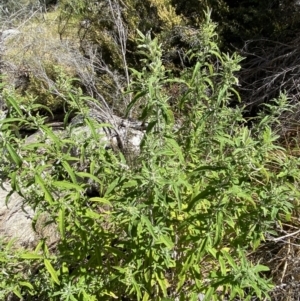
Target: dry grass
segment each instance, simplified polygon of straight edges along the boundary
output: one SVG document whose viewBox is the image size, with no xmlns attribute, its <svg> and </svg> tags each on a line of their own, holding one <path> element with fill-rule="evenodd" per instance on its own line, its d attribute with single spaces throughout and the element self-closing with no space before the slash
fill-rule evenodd
<svg viewBox="0 0 300 301">
<path fill-rule="evenodd" d="M 271 300 L 276 301 L 294 301 L 299 300 L 300 294 L 300 229 L 299 231 L 300 223 L 300 212 L 296 211 L 290 221 L 281 225 L 277 230 L 281 235 L 278 237 L 267 237 L 265 243 L 261 245 L 257 251 L 250 256 L 254 262 L 259 262 L 270 267 L 270 277 L 272 277 L 275 286 L 271 293 Z"/>
<path fill-rule="evenodd" d="M 103 60 L 99 46 L 95 47 L 92 42 L 86 41 L 85 46 L 85 52 L 82 51 L 82 38 L 80 35 L 81 23 L 79 17 L 71 17 L 66 20 L 61 20 L 61 13 L 58 9 L 43 15 L 40 11 L 35 11 L 23 21 L 21 21 L 16 28 L 20 33 L 12 36 L 0 42 L 0 47 L 3 51 L 0 54 L 0 67 L 5 75 L 9 87 L 19 88 L 20 85 L 22 96 L 30 94 L 29 101 L 38 97 L 37 102 L 44 104 L 53 109 L 57 105 L 55 101 L 63 103 L 69 87 L 67 82 L 65 83 L 58 79 L 56 70 L 60 70 L 68 78 L 74 78 L 79 79 L 79 84 L 83 89 L 85 94 L 97 99 L 108 111 L 112 110 L 124 112 L 124 103 L 126 105 L 128 96 L 124 97 L 123 91 L 126 84 L 126 78 L 115 70 L 111 70 L 110 66 Z M 22 79 L 25 83 L 22 87 Z"/>
<path fill-rule="evenodd" d="M 277 97 L 280 91 L 285 91 L 291 99 L 295 102 L 299 99 L 300 93 L 300 81 L 298 76 L 300 65 L 300 39 L 298 36 L 288 43 L 282 43 L 278 41 L 264 40 L 248 41 L 242 50 L 242 55 L 248 57 L 243 65 L 243 70 L 240 74 L 241 83 L 243 88 L 241 90 L 245 100 L 251 105 L 255 106 Z"/>
<path fill-rule="evenodd" d="M 17 27 L 20 33 L 11 37 L 4 41 L 4 51 L 2 57 L 4 71 L 12 82 L 18 74 L 25 71 L 43 79 L 47 78 L 45 71 L 45 66 L 50 65 L 57 65 L 63 67 L 66 72 L 72 74 L 75 70 L 74 66 L 70 63 L 69 55 L 78 47 L 75 27 L 74 32 L 70 33 L 69 37 L 62 41 L 57 31 L 58 23 L 58 12 L 54 12 L 43 15 L 37 13 L 22 24 Z"/>
</svg>

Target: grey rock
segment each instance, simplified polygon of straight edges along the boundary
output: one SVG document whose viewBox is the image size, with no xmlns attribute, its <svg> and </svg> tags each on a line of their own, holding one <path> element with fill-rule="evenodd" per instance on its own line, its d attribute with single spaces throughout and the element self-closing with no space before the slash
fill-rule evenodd
<svg viewBox="0 0 300 301">
<path fill-rule="evenodd" d="M 15 239 L 14 247 L 22 247 L 30 249 L 34 248 L 41 238 L 45 238 L 50 246 L 58 242 L 59 236 L 55 224 L 49 224 L 49 215 L 46 213 L 40 214 L 35 225 L 35 230 L 33 229 L 32 224 L 35 214 L 34 210 L 28 205 L 24 204 L 24 199 L 16 193 L 12 193 L 6 205 L 6 198 L 10 190 L 10 186 L 8 182 L 5 182 L 0 189 L 0 236 L 8 241 L 12 239 Z"/>
<path fill-rule="evenodd" d="M 4 183 L 2 188 L 0 188 L 0 236 L 5 238 L 9 240 L 15 238 L 17 246 L 28 247 L 33 247 L 33 245 L 36 240 L 36 235 L 33 230 L 32 225 L 32 220 L 34 215 L 34 211 L 28 206 L 24 206 L 22 197 L 15 193 L 10 197 L 10 200 L 6 206 L 6 198 L 10 190 L 8 189 L 10 188 L 8 183 Z"/>
</svg>

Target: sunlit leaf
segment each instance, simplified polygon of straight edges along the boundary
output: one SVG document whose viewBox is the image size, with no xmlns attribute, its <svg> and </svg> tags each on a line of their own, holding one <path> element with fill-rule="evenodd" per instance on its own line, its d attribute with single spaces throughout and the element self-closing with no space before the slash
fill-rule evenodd
<svg viewBox="0 0 300 301">
<path fill-rule="evenodd" d="M 77 184 L 71 183 L 67 181 L 54 181 L 53 180 L 52 185 L 58 188 L 66 189 L 70 189 L 70 190 L 74 189 L 79 192 L 82 191 L 82 187 Z"/>
<path fill-rule="evenodd" d="M 21 256 L 22 259 L 33 260 L 39 259 L 43 259 L 43 256 L 39 254 L 33 253 L 22 253 Z"/>
<path fill-rule="evenodd" d="M 40 184 L 38 185 L 42 188 L 42 192 L 43 191 L 45 196 L 45 200 L 48 201 L 49 204 L 52 205 L 54 201 L 52 196 L 48 189 L 46 187 L 44 181 L 41 177 L 40 175 L 36 174 L 35 176 L 35 180 L 37 184 Z"/>
<path fill-rule="evenodd" d="M 8 143 L 5 144 L 6 148 L 8 151 L 11 157 L 15 164 L 19 167 L 22 165 L 22 161 L 21 157 L 17 154 L 13 147 Z"/>
<path fill-rule="evenodd" d="M 120 178 L 116 178 L 113 182 L 111 182 L 107 188 L 104 196 L 105 197 L 109 196 L 109 195 L 117 186 L 119 184 Z"/>
<path fill-rule="evenodd" d="M 73 183 L 73 184 L 77 184 L 77 180 L 74 172 L 72 168 L 67 161 L 62 161 L 61 163 L 64 168 L 68 173 Z"/>
<path fill-rule="evenodd" d="M 9 104 L 13 107 L 20 117 L 23 117 L 23 114 L 19 105 L 16 101 L 14 97 L 8 96 L 6 99 Z"/>
<path fill-rule="evenodd" d="M 99 197 L 93 197 L 89 199 L 89 201 L 102 203 L 103 204 L 111 205 L 111 203 L 108 199 Z"/>
<path fill-rule="evenodd" d="M 174 247 L 174 243 L 172 241 L 169 237 L 165 235 L 161 235 L 160 237 L 159 235 L 158 242 L 164 243 L 162 244 L 165 244 L 165 246 L 171 249 Z"/>
<path fill-rule="evenodd" d="M 66 238 L 65 237 L 65 210 L 64 208 L 60 208 L 58 216 L 58 222 L 60 234 L 62 239 Z"/>
<path fill-rule="evenodd" d="M 44 263 L 47 270 L 51 276 L 51 277 L 55 283 L 58 283 L 56 284 L 60 285 L 60 281 L 59 281 L 57 272 L 56 272 L 51 263 L 48 259 L 44 259 Z"/>
<path fill-rule="evenodd" d="M 155 235 L 153 226 L 150 221 L 146 216 L 142 215 L 141 217 L 141 221 L 145 224 L 150 234 L 151 234 L 154 239 L 157 239 L 156 235 Z"/>
</svg>

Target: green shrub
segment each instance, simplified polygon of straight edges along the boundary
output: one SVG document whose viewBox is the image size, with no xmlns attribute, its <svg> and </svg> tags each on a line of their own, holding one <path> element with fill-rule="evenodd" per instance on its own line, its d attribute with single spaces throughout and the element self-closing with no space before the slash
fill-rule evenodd
<svg viewBox="0 0 300 301">
<path fill-rule="evenodd" d="M 127 110 L 128 115 L 133 109 L 148 126 L 135 165 L 129 168 L 123 154 L 103 149 L 97 129 L 102 126 L 90 119 L 83 95 L 69 94 L 68 102 L 83 115 L 83 123 L 90 128 L 90 133 L 80 145 L 72 136 L 61 137 L 40 121 L 35 123 L 42 133 L 41 142 L 26 145 L 13 137 L 12 127 L 24 122 L 24 115 L 14 99 L 8 99 L 11 117 L 2 123 L 2 149 L 5 159 L 12 163 L 6 171 L 10 176 L 12 190 L 17 192 L 38 212 L 48 212 L 60 233 L 60 240 L 54 252 L 50 252 L 43 240 L 33 252 L 23 253 L 23 258 L 30 259 L 40 267 L 33 276 L 27 272 L 27 279 L 39 300 L 109 300 L 122 297 L 127 300 L 197 300 L 200 293 L 207 301 L 239 298 L 249 301 L 252 296 L 267 298 L 272 285 L 265 266 L 251 263 L 247 258 L 248 253 L 259 246 L 267 235 L 276 235 L 275 225 L 291 213 L 299 194 L 295 187 L 299 180 L 299 164 L 297 160 L 284 155 L 284 150 L 276 144 L 278 138 L 272 130 L 272 125 L 276 119 L 276 105 L 281 111 L 286 108 L 283 95 L 270 110 L 271 116 L 261 116 L 250 130 L 246 125 L 240 110 L 229 105 L 237 80 L 234 74 L 239 70 L 240 56 L 221 54 L 215 40 L 215 27 L 208 15 L 199 37 L 203 42 L 186 52 L 187 59 L 195 61 L 195 66 L 184 70 L 180 77 L 174 77 L 163 67 L 161 46 L 148 35 L 139 34 L 140 53 L 143 57 L 141 71 L 132 70 L 132 78 L 128 93 L 134 94 Z M 175 119 L 166 87 L 176 85 L 180 92 L 175 104 L 179 118 Z M 92 196 L 88 193 L 91 183 L 96 185 L 98 194 Z M 136 109 L 142 102 L 143 110 Z M 28 295 L 24 289 L 24 299 Z"/>
<path fill-rule="evenodd" d="M 22 275 L 23 270 L 31 271 L 34 269 L 30 265 L 30 261 L 22 259 L 23 250 L 14 250 L 13 245 L 14 241 L 4 242 L 1 237 L 0 244 L 0 266 L 1 270 L 0 279 L 0 296 L 1 300 L 5 300 L 6 297 L 12 294 L 14 294 L 20 298 L 22 298 L 21 291 L 31 294 L 33 291 L 33 287 L 30 282 L 26 281 L 26 276 Z"/>
</svg>

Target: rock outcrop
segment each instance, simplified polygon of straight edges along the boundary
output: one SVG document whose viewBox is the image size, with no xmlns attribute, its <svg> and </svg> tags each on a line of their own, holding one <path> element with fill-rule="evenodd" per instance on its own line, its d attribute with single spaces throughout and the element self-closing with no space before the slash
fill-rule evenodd
<svg viewBox="0 0 300 301">
<path fill-rule="evenodd" d="M 55 224 L 46 224 L 49 218 L 46 213 L 40 215 L 35 225 L 35 231 L 33 228 L 32 224 L 35 214 L 33 209 L 29 206 L 25 204 L 23 198 L 15 192 L 10 197 L 8 202 L 6 204 L 6 197 L 8 196 L 10 189 L 9 183 L 4 183 L 0 189 L 0 236 L 8 241 L 12 239 L 15 239 L 14 247 L 21 247 L 30 249 L 35 247 L 39 239 L 46 238 L 50 246 L 54 244 L 58 241 L 58 233 Z"/>
<path fill-rule="evenodd" d="M 9 201 L 6 205 L 6 198 L 10 190 L 10 186 L 9 183 L 4 183 L 0 189 L 0 236 L 10 239 L 15 238 L 18 245 L 25 247 L 32 247 L 36 239 L 36 235 L 32 227 L 32 220 L 34 215 L 34 211 L 30 207 L 23 204 L 23 198 L 16 193 L 11 196 Z"/>
</svg>

